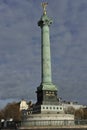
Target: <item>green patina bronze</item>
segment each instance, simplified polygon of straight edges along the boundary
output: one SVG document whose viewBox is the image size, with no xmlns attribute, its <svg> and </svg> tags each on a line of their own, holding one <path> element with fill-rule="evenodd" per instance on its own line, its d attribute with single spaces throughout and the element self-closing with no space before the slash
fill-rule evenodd
<svg viewBox="0 0 87 130">
<path fill-rule="evenodd" d="M 41 72 L 42 73 L 41 76 L 41 84 L 37 89 L 37 97 L 40 98 L 40 95 L 44 95 L 42 96 L 44 97 L 45 96 L 43 92 L 42 94 L 42 91 L 48 91 L 46 90 L 51 91 L 57 92 L 57 88 L 56 87 L 52 82 L 51 66 L 51 59 L 50 44 L 50 33 L 49 28 L 53 21 L 52 18 L 48 17 L 47 15 L 46 8 L 47 4 L 45 3 L 43 3 L 43 15 L 41 17 L 40 21 L 38 22 L 38 26 L 42 27 L 41 28 L 41 66 L 42 64 L 41 69 L 42 69 Z M 56 96 L 58 95 L 55 95 L 55 101 L 57 97 Z M 42 98 L 42 99 L 43 100 L 44 98 Z"/>
</svg>

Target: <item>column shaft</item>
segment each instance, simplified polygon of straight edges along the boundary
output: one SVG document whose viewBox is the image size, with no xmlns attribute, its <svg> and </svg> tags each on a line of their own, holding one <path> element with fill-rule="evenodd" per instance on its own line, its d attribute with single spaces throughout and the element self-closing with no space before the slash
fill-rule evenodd
<svg viewBox="0 0 87 130">
<path fill-rule="evenodd" d="M 50 36 L 49 27 L 48 25 L 43 25 L 43 27 L 41 29 L 41 45 L 42 43 L 41 47 L 42 59 L 42 63 L 41 61 L 42 65 L 42 83 L 51 83 L 52 82 L 51 69 L 51 61 L 50 46 L 50 38 L 49 34 Z"/>
</svg>

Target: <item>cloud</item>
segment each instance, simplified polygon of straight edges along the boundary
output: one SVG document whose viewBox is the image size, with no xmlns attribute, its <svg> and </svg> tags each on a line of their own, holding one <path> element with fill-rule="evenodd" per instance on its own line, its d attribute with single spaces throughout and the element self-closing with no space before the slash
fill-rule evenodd
<svg viewBox="0 0 87 130">
<path fill-rule="evenodd" d="M 41 52 L 40 29 L 37 25 L 37 23 L 40 18 L 42 14 L 41 0 L 36 1 L 32 0 L 1 0 L 0 3 L 0 99 L 4 101 L 6 99 L 7 101 L 11 99 L 17 99 L 27 98 L 30 100 L 36 100 L 36 96 L 35 92 L 37 87 L 40 85 L 41 79 L 41 56 L 40 58 Z M 52 16 L 54 21 L 52 26 L 50 28 L 51 41 L 52 63 L 52 69 L 53 81 L 58 87 L 58 95 L 64 98 L 63 99 L 79 101 L 81 103 L 87 103 L 85 99 L 87 98 L 86 95 L 87 83 L 86 79 L 87 75 L 87 35 L 86 37 L 87 31 L 87 17 L 86 19 L 87 11 L 87 0 L 81 0 L 77 1 L 73 0 L 73 2 L 68 0 L 55 0 L 53 3 L 53 0 L 48 0 L 47 15 Z"/>
<path fill-rule="evenodd" d="M 87 84 L 86 80 L 87 74 L 87 53 L 86 49 L 87 44 L 86 43 L 87 39 L 85 34 L 86 34 L 87 29 L 86 28 L 87 25 L 86 20 L 87 20 L 86 15 L 86 11 L 87 9 L 83 7 L 85 6 L 86 8 L 87 3 L 86 1 L 72 2 L 70 2 L 68 1 L 63 14 L 65 16 L 64 18 L 62 17 L 58 25 L 58 30 L 56 29 L 57 32 L 52 39 L 52 48 L 54 48 L 55 52 L 53 50 L 53 61 L 55 61 L 53 65 L 54 70 L 53 68 L 54 81 L 59 85 L 59 89 L 61 94 L 63 97 L 64 98 L 76 100 L 86 103 L 85 97 L 86 95 L 84 96 Z M 59 78 L 58 79 L 57 81 L 55 77 Z M 78 96 L 77 98 L 77 94 L 78 92 Z M 55 49 L 56 46 L 56 51 Z M 69 94 L 70 92 L 70 96 Z M 82 101 L 83 100 L 85 101 Z"/>
</svg>

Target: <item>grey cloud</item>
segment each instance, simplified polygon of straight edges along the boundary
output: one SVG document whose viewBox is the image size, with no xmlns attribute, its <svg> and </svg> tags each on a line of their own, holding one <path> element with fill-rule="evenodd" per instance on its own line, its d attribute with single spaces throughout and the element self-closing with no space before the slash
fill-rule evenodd
<svg viewBox="0 0 87 130">
<path fill-rule="evenodd" d="M 42 11 L 42 7 L 40 6 L 41 2 L 40 0 L 36 1 L 32 0 L 14 0 L 16 1 L 10 0 L 6 1 L 0 1 L 0 39 L 0 98 L 9 101 L 12 99 L 16 100 L 17 99 L 26 98 L 36 100 L 36 96 L 35 92 L 38 85 L 40 85 L 41 79 L 41 69 L 40 56 L 41 52 L 40 48 L 41 46 L 40 35 L 40 28 L 36 25 L 41 16 Z M 69 0 L 55 0 L 53 3 L 53 0 L 48 0 L 49 6 L 47 7 L 49 16 L 53 16 L 54 22 L 50 29 L 51 31 L 51 41 L 52 63 L 53 81 L 58 87 L 58 94 L 63 97 L 63 99 L 78 101 L 82 103 L 86 103 L 86 96 L 87 83 L 86 79 L 87 75 L 87 43 L 86 45 L 87 40 L 86 36 L 87 32 L 87 27 L 86 8 L 87 2 L 83 0 L 84 1 L 78 0 L 80 1 L 74 1 L 70 3 Z"/>
</svg>

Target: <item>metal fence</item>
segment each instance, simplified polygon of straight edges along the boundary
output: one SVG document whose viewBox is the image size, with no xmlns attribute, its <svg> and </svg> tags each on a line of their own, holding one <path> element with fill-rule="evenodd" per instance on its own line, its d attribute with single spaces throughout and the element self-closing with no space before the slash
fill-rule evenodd
<svg viewBox="0 0 87 130">
<path fill-rule="evenodd" d="M 67 120 L 40 120 L 36 121 L 38 120 L 34 120 L 32 121 L 25 121 L 21 123 L 23 127 L 24 126 L 69 126 L 74 125 L 74 121 L 69 120 L 71 121 Z"/>
<path fill-rule="evenodd" d="M 31 121 L 24 121 L 20 124 L 23 126 L 73 126 L 77 125 L 75 126 L 80 125 L 87 125 L 87 120 L 74 120 L 76 121 L 70 120 L 40 120 L 36 121 L 38 120 L 35 120 Z"/>
<path fill-rule="evenodd" d="M 87 125 L 87 120 L 75 120 L 75 125 Z"/>
</svg>

